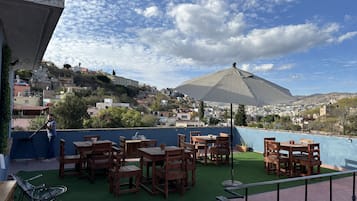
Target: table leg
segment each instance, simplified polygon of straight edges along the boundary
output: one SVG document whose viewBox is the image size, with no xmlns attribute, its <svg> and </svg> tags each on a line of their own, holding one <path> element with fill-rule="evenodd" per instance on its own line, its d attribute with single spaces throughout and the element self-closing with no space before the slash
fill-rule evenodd
<svg viewBox="0 0 357 201">
<path fill-rule="evenodd" d="M 156 170 L 155 166 L 156 168 L 155 160 L 153 160 L 152 163 L 152 193 L 154 194 L 156 191 L 156 185 L 155 187 L 156 183 L 155 183 L 156 181 Z"/>
<path fill-rule="evenodd" d="M 208 153 L 207 154 L 208 150 L 208 147 L 206 143 L 205 148 L 205 156 L 204 160 L 205 166 L 207 164 L 207 160 L 208 156 L 207 157 Z"/>
</svg>

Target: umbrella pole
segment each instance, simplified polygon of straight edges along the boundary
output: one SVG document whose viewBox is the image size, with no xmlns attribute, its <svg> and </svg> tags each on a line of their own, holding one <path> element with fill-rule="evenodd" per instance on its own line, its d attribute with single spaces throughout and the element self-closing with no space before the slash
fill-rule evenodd
<svg viewBox="0 0 357 201">
<path fill-rule="evenodd" d="M 238 185 L 242 184 L 241 182 L 237 181 L 234 180 L 234 168 L 233 161 L 234 163 L 233 156 L 233 148 L 234 150 L 233 143 L 233 111 L 232 102 L 230 105 L 230 110 L 231 122 L 230 130 L 231 152 L 231 180 L 226 180 L 222 182 L 222 185 L 226 187 L 238 186 Z"/>
</svg>

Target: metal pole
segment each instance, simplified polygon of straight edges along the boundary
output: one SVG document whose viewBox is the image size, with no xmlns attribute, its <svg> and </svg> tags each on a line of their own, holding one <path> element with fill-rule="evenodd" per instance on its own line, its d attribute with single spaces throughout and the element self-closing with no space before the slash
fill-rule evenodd
<svg viewBox="0 0 357 201">
<path fill-rule="evenodd" d="M 332 201 L 332 176 L 330 176 L 330 201 Z"/>
<path fill-rule="evenodd" d="M 281 200 L 280 199 L 280 183 L 277 183 L 277 201 Z"/>
<path fill-rule="evenodd" d="M 355 188 L 355 172 L 353 172 L 353 190 L 352 201 L 356 201 Z"/>
<path fill-rule="evenodd" d="M 245 188 L 245 201 L 248 201 L 248 188 Z"/>
<path fill-rule="evenodd" d="M 305 201 L 307 201 L 308 191 L 308 181 L 309 180 L 305 179 Z"/>
<path fill-rule="evenodd" d="M 231 180 L 233 184 L 234 181 L 234 171 L 233 160 L 234 162 L 233 157 L 233 113 L 232 102 L 230 105 L 231 121 L 231 126 L 230 130 L 231 138 Z"/>
</svg>

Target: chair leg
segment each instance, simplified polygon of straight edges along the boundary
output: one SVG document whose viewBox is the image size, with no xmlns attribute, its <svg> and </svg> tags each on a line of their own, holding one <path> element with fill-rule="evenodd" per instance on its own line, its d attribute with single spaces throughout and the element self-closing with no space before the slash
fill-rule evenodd
<svg viewBox="0 0 357 201">
<path fill-rule="evenodd" d="M 136 192 L 138 192 L 140 187 L 140 182 L 141 174 L 137 174 L 136 177 Z"/>
<path fill-rule="evenodd" d="M 146 169 L 146 179 L 149 179 L 149 173 L 150 169 L 149 164 L 147 164 Z"/>
<path fill-rule="evenodd" d="M 168 197 L 168 181 L 169 180 L 165 179 L 165 184 L 164 191 L 166 200 Z"/>
<path fill-rule="evenodd" d="M 180 180 L 181 182 L 180 181 L 181 185 L 181 195 L 183 195 L 185 191 L 185 187 L 184 184 L 186 179 L 184 178 Z"/>
<path fill-rule="evenodd" d="M 64 176 L 64 164 L 62 163 L 60 163 L 59 174 L 59 175 L 62 179 Z"/>
<path fill-rule="evenodd" d="M 109 192 L 112 193 L 113 193 L 113 192 L 114 186 L 113 188 L 114 184 L 113 185 L 114 180 L 113 176 L 110 172 L 108 177 L 109 183 Z"/>
<path fill-rule="evenodd" d="M 130 177 L 129 180 L 129 189 L 131 189 L 133 185 L 133 177 Z"/>
<path fill-rule="evenodd" d="M 196 185 L 195 184 L 195 179 L 196 175 L 195 170 L 192 170 L 191 178 L 192 180 L 192 186 Z"/>
</svg>

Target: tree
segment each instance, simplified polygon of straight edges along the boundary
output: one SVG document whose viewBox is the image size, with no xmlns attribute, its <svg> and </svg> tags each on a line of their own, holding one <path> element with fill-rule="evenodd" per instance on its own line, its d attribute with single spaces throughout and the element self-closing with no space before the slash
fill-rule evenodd
<svg viewBox="0 0 357 201">
<path fill-rule="evenodd" d="M 45 124 L 46 120 L 46 116 L 37 116 L 37 117 L 31 120 L 30 123 L 29 129 L 36 130 L 40 128 Z"/>
<path fill-rule="evenodd" d="M 158 120 L 157 119 L 154 115 L 150 115 L 146 114 L 148 115 L 143 115 L 141 119 L 142 126 L 147 127 L 152 127 L 156 126 Z"/>
<path fill-rule="evenodd" d="M 137 127 L 142 126 L 142 121 L 140 112 L 130 109 L 119 107 L 110 107 L 110 108 L 102 110 L 100 110 L 98 114 L 90 119 L 84 121 L 84 126 L 87 128 L 108 128 L 129 127 Z"/>
<path fill-rule="evenodd" d="M 83 120 L 88 117 L 87 110 L 87 106 L 85 102 L 82 98 L 72 95 L 67 95 L 64 100 L 56 104 L 52 111 L 56 118 L 57 126 L 59 128 L 83 128 Z"/>
<path fill-rule="evenodd" d="M 245 108 L 244 105 L 239 105 L 237 112 L 237 114 L 235 116 L 235 125 L 242 126 L 247 126 L 247 117 L 245 112 Z"/>
<path fill-rule="evenodd" d="M 64 63 L 63 68 L 69 70 L 71 67 L 71 65 L 69 64 L 65 64 Z"/>
<path fill-rule="evenodd" d="M 199 108 L 199 117 L 201 121 L 204 117 L 204 102 L 202 101 L 200 101 Z"/>
</svg>

